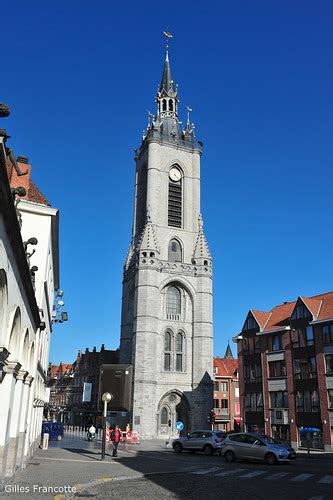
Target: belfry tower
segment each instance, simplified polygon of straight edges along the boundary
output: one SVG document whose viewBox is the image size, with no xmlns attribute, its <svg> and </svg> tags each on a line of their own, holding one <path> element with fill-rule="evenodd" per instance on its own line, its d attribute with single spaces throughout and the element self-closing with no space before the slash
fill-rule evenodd
<svg viewBox="0 0 333 500">
<path fill-rule="evenodd" d="M 136 169 L 135 180 L 134 218 L 132 238 L 124 268 L 123 283 L 120 363 L 132 363 L 134 370 L 133 405 L 133 429 L 141 432 L 144 437 L 163 437 L 174 433 L 176 421 L 183 421 L 186 430 L 208 427 L 207 418 L 213 406 L 213 385 L 211 380 L 213 368 L 212 295 L 212 259 L 204 233 L 200 202 L 200 163 L 202 152 L 202 143 L 195 141 L 193 126 L 190 122 L 189 111 L 185 128 L 181 131 L 178 116 L 178 88 L 172 79 L 167 45 L 166 57 L 161 82 L 157 94 L 157 115 L 150 120 L 141 145 L 135 152 Z"/>
</svg>

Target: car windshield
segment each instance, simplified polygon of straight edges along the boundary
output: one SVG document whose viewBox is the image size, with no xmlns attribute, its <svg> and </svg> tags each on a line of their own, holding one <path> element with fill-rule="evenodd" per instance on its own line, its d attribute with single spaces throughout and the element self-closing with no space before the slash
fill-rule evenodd
<svg viewBox="0 0 333 500">
<path fill-rule="evenodd" d="M 279 441 L 272 437 L 265 435 L 260 435 L 260 438 L 265 442 L 269 444 L 282 444 Z"/>
</svg>

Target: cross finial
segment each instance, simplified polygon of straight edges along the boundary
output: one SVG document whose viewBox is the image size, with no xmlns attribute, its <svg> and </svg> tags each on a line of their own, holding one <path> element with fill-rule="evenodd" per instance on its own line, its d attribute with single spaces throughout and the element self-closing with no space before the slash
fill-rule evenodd
<svg viewBox="0 0 333 500">
<path fill-rule="evenodd" d="M 188 105 L 186 106 L 187 112 L 187 123 L 190 123 L 190 112 L 192 112 L 192 108 Z"/>
</svg>

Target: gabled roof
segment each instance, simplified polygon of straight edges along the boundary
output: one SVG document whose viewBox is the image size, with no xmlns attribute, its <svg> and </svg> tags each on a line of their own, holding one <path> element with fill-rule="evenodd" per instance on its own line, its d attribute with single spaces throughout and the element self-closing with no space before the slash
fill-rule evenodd
<svg viewBox="0 0 333 500">
<path fill-rule="evenodd" d="M 300 298 L 311 313 L 315 318 L 317 318 L 319 313 L 322 302 L 322 300 L 315 299 L 311 298 L 301 297 Z"/>
<path fill-rule="evenodd" d="M 276 306 L 268 312 L 250 310 L 261 328 L 261 333 L 268 333 L 282 328 L 288 326 L 295 307 L 299 300 L 302 300 L 304 304 L 308 309 L 316 321 L 317 320 L 321 321 L 323 320 L 333 318 L 333 292 L 328 292 L 328 293 L 316 295 L 311 297 L 305 297 L 301 296 L 297 298 L 297 300 L 290 302 L 285 302 L 282 304 Z"/>
<path fill-rule="evenodd" d="M 236 359 L 232 359 L 224 357 L 225 358 L 214 358 L 213 362 L 214 368 L 214 369 L 217 368 L 217 373 L 214 373 L 215 376 L 225 376 L 232 377 L 236 375 L 236 371 L 238 370 L 238 360 Z"/>
<path fill-rule="evenodd" d="M 250 310 L 250 311 L 257 322 L 260 328 L 260 330 L 264 329 L 264 328 L 268 321 L 272 313 L 268 312 L 254 310 Z"/>
</svg>

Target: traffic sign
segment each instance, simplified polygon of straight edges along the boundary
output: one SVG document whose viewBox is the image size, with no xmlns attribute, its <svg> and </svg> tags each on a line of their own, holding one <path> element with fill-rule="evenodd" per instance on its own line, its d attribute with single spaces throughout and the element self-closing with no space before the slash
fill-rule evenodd
<svg viewBox="0 0 333 500">
<path fill-rule="evenodd" d="M 182 431 L 184 428 L 184 424 L 182 422 L 178 421 L 177 423 L 176 421 L 176 430 L 178 431 Z"/>
</svg>

